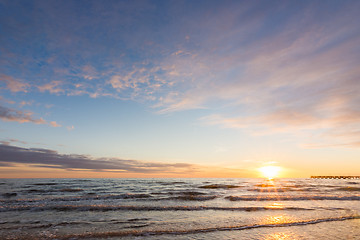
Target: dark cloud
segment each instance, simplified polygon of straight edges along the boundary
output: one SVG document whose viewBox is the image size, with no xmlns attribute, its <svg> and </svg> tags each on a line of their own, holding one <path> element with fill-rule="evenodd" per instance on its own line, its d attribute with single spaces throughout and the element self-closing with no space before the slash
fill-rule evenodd
<svg viewBox="0 0 360 240">
<path fill-rule="evenodd" d="M 13 164 L 4 162 L 0 162 L 0 167 L 9 167 L 13 166 Z"/>
<path fill-rule="evenodd" d="M 33 113 L 28 111 L 22 111 L 5 107 L 0 105 L 0 119 L 4 120 L 5 121 L 15 121 L 20 123 L 29 122 L 37 124 L 47 124 L 53 127 L 60 127 L 61 125 L 54 121 L 48 122 L 42 118 L 37 119 L 33 117 Z"/>
<path fill-rule="evenodd" d="M 96 159 L 86 155 L 77 155 L 69 154 L 71 155 L 61 154 L 53 150 L 34 148 L 25 148 L 3 144 L 0 144 L 0 166 L 14 166 L 18 163 L 24 164 L 28 164 L 33 166 L 51 168 L 57 168 L 71 170 L 77 170 L 82 169 L 96 171 L 119 171 L 141 173 L 154 173 L 158 172 L 177 173 L 187 173 L 192 171 L 196 168 L 194 165 L 185 163 L 167 163 L 147 162 L 135 160 L 126 160 L 114 158 L 98 158 Z"/>
<path fill-rule="evenodd" d="M 38 124 L 44 124 L 47 122 L 41 118 L 39 119 L 34 119 L 31 112 L 26 112 L 8 108 L 0 105 L 0 118 L 6 121 L 14 121 L 22 123 L 25 122 L 30 122 Z"/>
</svg>

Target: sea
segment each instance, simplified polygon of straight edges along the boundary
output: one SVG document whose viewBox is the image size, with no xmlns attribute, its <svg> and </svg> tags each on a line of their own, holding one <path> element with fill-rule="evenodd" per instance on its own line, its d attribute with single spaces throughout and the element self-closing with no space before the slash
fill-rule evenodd
<svg viewBox="0 0 360 240">
<path fill-rule="evenodd" d="M 130 179 L 0 179 L 0 239 L 70 239 L 186 239 L 246 239 L 280 240 L 295 239 L 360 239 L 360 179 L 275 179 L 274 180 L 237 178 L 221 179 L 217 178 L 141 179 L 136 178 Z"/>
</svg>

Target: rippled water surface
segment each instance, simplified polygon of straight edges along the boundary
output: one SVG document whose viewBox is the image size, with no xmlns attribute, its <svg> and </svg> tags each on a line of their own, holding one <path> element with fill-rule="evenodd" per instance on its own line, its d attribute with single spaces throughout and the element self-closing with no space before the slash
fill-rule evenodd
<svg viewBox="0 0 360 240">
<path fill-rule="evenodd" d="M 288 179 L 270 181 L 262 179 L 0 179 L 0 239 L 156 239 L 360 239 L 360 180 Z"/>
</svg>

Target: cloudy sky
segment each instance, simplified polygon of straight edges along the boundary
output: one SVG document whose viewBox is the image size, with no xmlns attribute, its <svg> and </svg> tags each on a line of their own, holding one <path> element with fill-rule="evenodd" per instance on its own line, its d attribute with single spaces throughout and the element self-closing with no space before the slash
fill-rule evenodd
<svg viewBox="0 0 360 240">
<path fill-rule="evenodd" d="M 312 175 L 360 175 L 360 1 L 139 1 L 32 1 L 0 0 L 0 177 L 258 177 L 258 167 L 270 165 L 282 167 L 282 177 L 308 177 Z"/>
</svg>

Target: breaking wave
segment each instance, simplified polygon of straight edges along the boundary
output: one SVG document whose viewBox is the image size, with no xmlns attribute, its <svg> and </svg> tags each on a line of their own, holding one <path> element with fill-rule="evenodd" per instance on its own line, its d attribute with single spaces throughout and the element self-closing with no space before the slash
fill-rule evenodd
<svg viewBox="0 0 360 240">
<path fill-rule="evenodd" d="M 249 212 L 260 211 L 291 211 L 314 210 L 310 208 L 286 207 L 222 207 L 200 206 L 137 206 L 129 205 L 131 206 L 108 205 L 63 205 L 45 206 L 41 205 L 35 206 L 27 205 L 29 206 L 20 205 L 22 206 L 4 207 L 0 208 L 0 212 L 17 211 L 81 211 L 119 211 L 123 210 L 130 211 L 202 211 L 206 210 L 221 211 L 245 211 Z"/>
<path fill-rule="evenodd" d="M 128 236 L 135 237 L 147 236 L 168 235 L 182 235 L 213 232 L 222 231 L 237 231 L 253 229 L 258 228 L 271 228 L 284 227 L 301 226 L 329 222 L 344 221 L 349 220 L 360 219 L 360 216 L 342 216 L 344 217 L 327 218 L 307 220 L 305 221 L 289 222 L 273 224 L 257 224 L 249 225 L 231 226 L 217 227 L 203 228 L 199 228 L 182 230 L 155 230 L 151 231 L 147 230 L 139 231 L 125 231 L 103 232 L 90 233 L 76 234 L 69 235 L 61 237 L 57 239 L 88 238 L 97 238 L 120 237 L 124 237 Z"/>
<path fill-rule="evenodd" d="M 208 185 L 201 186 L 198 188 L 209 189 L 224 189 L 239 188 L 243 186 L 234 185 L 218 184 L 212 184 Z"/>
<path fill-rule="evenodd" d="M 316 195 L 310 196 L 312 195 L 296 196 L 280 196 L 269 195 L 265 196 L 228 196 L 224 198 L 227 199 L 231 201 L 296 201 L 317 200 L 334 200 L 345 201 L 360 200 L 360 196 L 340 196 L 324 195 L 326 196 L 320 195 Z"/>
</svg>

